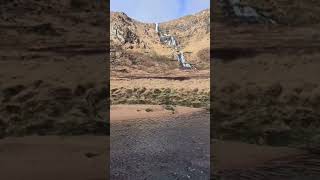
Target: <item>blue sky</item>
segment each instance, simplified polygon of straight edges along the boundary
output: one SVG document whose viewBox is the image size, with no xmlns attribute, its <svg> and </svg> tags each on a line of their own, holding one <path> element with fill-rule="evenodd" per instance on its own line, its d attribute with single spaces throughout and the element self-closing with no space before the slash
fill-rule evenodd
<svg viewBox="0 0 320 180">
<path fill-rule="evenodd" d="M 153 23 L 158 22 L 163 22 L 178 18 L 187 15 L 193 14 L 210 7 L 210 0 L 111 0 L 110 3 L 111 11 L 123 12 L 127 14 L 128 16 L 140 21 L 145 22 Z"/>
</svg>

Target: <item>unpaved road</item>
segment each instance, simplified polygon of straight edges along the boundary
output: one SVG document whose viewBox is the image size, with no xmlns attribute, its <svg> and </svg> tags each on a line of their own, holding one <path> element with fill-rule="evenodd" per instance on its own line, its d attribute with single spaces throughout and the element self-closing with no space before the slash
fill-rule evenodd
<svg viewBox="0 0 320 180">
<path fill-rule="evenodd" d="M 318 154 L 300 154 L 302 155 L 291 156 L 275 159 L 271 161 L 263 163 L 258 166 L 249 168 L 248 167 L 244 168 L 230 169 L 221 171 L 217 173 L 218 177 L 216 177 L 217 180 L 221 179 L 226 180 L 282 180 L 316 180 L 320 179 L 320 159 Z"/>
<path fill-rule="evenodd" d="M 250 144 L 238 142 L 213 140 L 211 146 L 211 155 L 213 155 L 213 160 L 211 163 L 211 172 L 215 175 L 212 179 L 217 180 L 272 180 L 316 180 L 320 179 L 320 158 L 319 154 L 314 154 L 305 150 L 287 147 L 279 147 L 259 145 Z"/>
<path fill-rule="evenodd" d="M 187 179 L 208 180 L 210 176 L 210 123 L 209 112 L 203 110 L 192 114 L 176 115 L 143 119 L 116 121 L 111 120 L 110 152 L 111 154 L 110 171 L 112 180 L 120 180 L 125 179 L 136 180 L 151 180 L 164 179 L 169 180 L 180 179 Z"/>
<path fill-rule="evenodd" d="M 106 180 L 109 172 L 108 163 L 108 158 L 109 160 L 107 145 L 110 137 L 105 136 L 97 136 L 85 135 L 83 136 L 38 136 L 16 137 L 10 137 L 0 140 L 0 179 L 5 180 L 88 180 Z"/>
</svg>

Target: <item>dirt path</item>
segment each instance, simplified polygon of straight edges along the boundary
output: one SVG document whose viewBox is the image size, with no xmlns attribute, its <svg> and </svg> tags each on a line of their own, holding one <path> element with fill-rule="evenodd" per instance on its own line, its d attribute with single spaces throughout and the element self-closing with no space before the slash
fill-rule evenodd
<svg viewBox="0 0 320 180">
<path fill-rule="evenodd" d="M 248 168 L 239 168 L 235 169 L 219 171 L 216 176 L 215 180 L 223 179 L 226 180 L 257 180 L 255 179 L 264 180 L 311 180 L 320 179 L 320 159 L 319 155 L 315 154 L 302 154 L 300 155 L 284 157 L 270 161 L 265 163 L 261 163 L 259 166 Z"/>
<path fill-rule="evenodd" d="M 319 154 L 312 154 L 304 150 L 295 149 L 295 148 L 282 147 L 262 146 L 238 142 L 222 141 L 213 140 L 211 146 L 211 154 L 213 157 L 213 162 L 211 162 L 211 168 L 214 175 L 215 175 L 214 180 L 258 180 L 268 180 L 272 179 L 277 180 L 307 180 L 320 179 L 320 158 Z"/>
<path fill-rule="evenodd" d="M 211 154 L 214 160 L 213 165 L 214 170 L 220 171 L 234 169 L 248 169 L 263 165 L 268 162 L 276 159 L 292 157 L 305 153 L 305 151 L 293 148 L 285 147 L 278 147 L 266 146 L 250 144 L 239 142 L 228 141 L 212 140 L 211 143 Z M 237 150 L 235 154 L 235 149 Z"/>
<path fill-rule="evenodd" d="M 0 160 L 1 158 L 0 169 L 1 179 L 12 180 L 30 179 L 37 180 L 73 180 L 105 180 L 108 172 L 108 155 L 107 146 L 109 138 L 105 136 L 74 136 L 70 137 L 46 136 L 30 136 L 26 137 L 14 138 L 13 137 L 2 139 L 0 141 Z"/>
<path fill-rule="evenodd" d="M 203 111 L 203 109 L 199 108 L 194 108 L 177 106 L 172 109 L 167 109 L 163 106 L 155 105 L 125 105 L 121 104 L 123 105 L 113 105 L 111 106 L 110 117 L 111 119 L 113 124 L 122 122 L 131 121 L 135 122 L 140 119 L 154 119 L 156 118 L 160 120 L 163 118 L 167 118 L 172 117 L 183 115 L 188 115 L 194 113 Z"/>
<path fill-rule="evenodd" d="M 150 179 L 154 180 L 159 179 L 200 179 L 209 180 L 210 162 L 210 143 L 209 134 L 210 130 L 209 119 L 209 113 L 204 110 L 199 112 L 195 112 L 191 114 L 174 114 L 170 116 L 160 117 L 150 117 L 146 119 L 126 120 L 114 120 L 111 118 L 111 138 L 110 144 L 111 158 L 110 167 L 111 179 L 115 179 L 120 180 L 129 178 L 133 180 L 138 179 Z"/>
</svg>

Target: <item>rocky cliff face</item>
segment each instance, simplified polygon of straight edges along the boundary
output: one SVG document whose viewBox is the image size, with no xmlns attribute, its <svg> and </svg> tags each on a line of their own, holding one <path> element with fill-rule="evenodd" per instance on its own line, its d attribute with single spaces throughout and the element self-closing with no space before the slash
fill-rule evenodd
<svg viewBox="0 0 320 180">
<path fill-rule="evenodd" d="M 135 24 L 139 22 L 137 22 L 127 16 L 126 14 L 122 13 L 116 13 L 112 12 L 111 15 L 110 34 L 110 36 L 111 44 L 116 43 L 116 44 L 120 44 L 122 45 L 127 43 L 134 44 L 138 44 L 140 43 L 140 39 L 137 34 L 137 25 Z"/>
<path fill-rule="evenodd" d="M 223 10 L 225 16 L 234 18 L 234 20 L 236 20 L 240 22 L 253 23 L 270 23 L 274 24 L 277 22 L 271 17 L 272 16 L 265 11 L 265 10 L 252 7 L 253 6 L 243 4 L 240 0 L 226 0 L 224 1 L 220 1 L 220 5 Z"/>
</svg>

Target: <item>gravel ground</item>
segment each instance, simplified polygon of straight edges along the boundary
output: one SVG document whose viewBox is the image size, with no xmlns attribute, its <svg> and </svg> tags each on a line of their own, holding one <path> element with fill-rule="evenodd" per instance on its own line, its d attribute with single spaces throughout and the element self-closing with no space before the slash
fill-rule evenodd
<svg viewBox="0 0 320 180">
<path fill-rule="evenodd" d="M 140 119 L 133 121 L 111 122 L 110 150 L 111 156 L 110 167 L 111 179 L 118 179 L 116 180 L 129 179 L 133 180 L 150 179 L 154 180 L 159 179 L 164 179 L 168 180 L 175 179 L 200 179 L 207 180 L 210 176 L 210 123 L 209 114 L 207 110 L 187 116 L 174 116 L 167 118 L 160 118 Z"/>
</svg>

